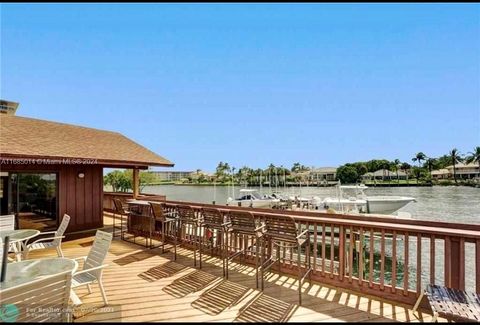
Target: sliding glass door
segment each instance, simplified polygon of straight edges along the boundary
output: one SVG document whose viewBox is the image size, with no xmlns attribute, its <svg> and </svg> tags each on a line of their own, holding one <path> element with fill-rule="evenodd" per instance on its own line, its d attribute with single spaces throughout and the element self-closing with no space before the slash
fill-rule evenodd
<svg viewBox="0 0 480 325">
<path fill-rule="evenodd" d="M 37 173 L 24 172 L 20 173 L 10 173 L 8 188 L 9 194 L 9 212 L 17 214 L 17 227 L 21 229 L 37 229 L 43 231 L 53 230 L 57 228 L 58 194 L 58 178 L 56 173 Z"/>
</svg>

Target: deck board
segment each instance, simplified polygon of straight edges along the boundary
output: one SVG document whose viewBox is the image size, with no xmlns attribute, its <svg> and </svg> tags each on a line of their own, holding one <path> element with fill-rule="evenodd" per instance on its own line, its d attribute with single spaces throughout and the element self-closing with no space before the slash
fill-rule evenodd
<svg viewBox="0 0 480 325">
<path fill-rule="evenodd" d="M 204 255 L 203 270 L 193 268 L 193 252 L 179 247 L 177 261 L 173 261 L 173 254 L 167 252 L 162 255 L 160 249 L 147 250 L 143 247 L 115 239 L 112 244 L 107 259 L 108 266 L 104 273 L 104 283 L 109 302 L 108 309 L 102 307 L 103 303 L 98 287 L 94 285 L 92 294 L 88 294 L 86 287 L 74 289 L 83 302 L 82 310 L 77 309 L 75 322 L 117 322 L 158 321 L 183 322 L 254 322 L 325 322 L 372 321 L 379 322 L 406 321 L 415 322 L 419 321 L 409 307 L 372 297 L 361 296 L 357 293 L 330 287 L 320 283 L 304 284 L 303 305 L 298 307 L 298 283 L 295 278 L 282 274 L 273 273 L 268 274 L 264 292 L 255 289 L 255 273 L 253 267 L 232 263 L 229 280 L 222 279 L 221 260 Z M 90 248 L 92 237 L 63 243 L 64 257 L 76 257 L 86 255 Z M 55 250 L 32 251 L 29 258 L 37 258 L 55 255 Z M 431 314 L 420 313 L 422 321 L 431 321 Z"/>
</svg>

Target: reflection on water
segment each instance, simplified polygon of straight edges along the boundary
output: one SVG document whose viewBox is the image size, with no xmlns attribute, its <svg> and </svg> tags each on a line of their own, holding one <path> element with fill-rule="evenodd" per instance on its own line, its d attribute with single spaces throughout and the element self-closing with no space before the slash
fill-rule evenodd
<svg viewBox="0 0 480 325">
<path fill-rule="evenodd" d="M 372 187 L 366 190 L 366 195 L 397 195 L 414 197 L 418 201 L 409 204 L 400 210 L 411 213 L 413 219 L 473 224 L 480 224 L 480 189 L 469 187 L 436 187 Z M 232 188 L 225 186 L 217 186 L 215 192 L 213 186 L 183 186 L 166 185 L 162 186 L 149 186 L 144 189 L 144 193 L 165 194 L 169 200 L 175 200 L 206 203 L 210 203 L 214 200 L 219 204 L 225 204 L 228 197 L 238 196 L 239 187 L 235 187 L 235 195 L 232 195 Z M 281 192 L 293 195 L 299 195 L 308 197 L 315 196 L 322 198 L 336 195 L 334 187 L 301 187 L 303 188 L 277 189 Z M 473 244 L 467 243 L 465 251 L 466 269 L 466 289 L 474 287 L 475 280 L 474 263 L 475 257 Z M 422 284 L 429 283 L 430 243 L 429 238 L 423 238 L 422 243 Z M 443 259 L 444 250 L 443 241 L 437 241 L 435 246 L 437 267 L 435 271 L 435 278 L 438 284 L 443 284 Z M 386 256 L 387 256 L 385 265 L 386 279 L 390 280 L 391 260 L 391 242 L 386 241 Z M 409 256 L 409 266 L 416 265 L 416 238 L 410 237 Z M 379 265 L 379 242 L 376 241 L 374 259 L 375 278 L 378 278 Z M 403 278 L 403 269 L 404 261 L 400 258 L 397 265 L 397 285 L 401 285 Z M 409 288 L 415 288 L 416 275 L 412 269 L 409 276 Z M 403 241 L 398 241 L 397 252 L 403 252 Z M 262 190 L 264 194 L 273 192 L 276 188 L 269 189 L 264 187 Z M 355 264 L 353 272 L 358 272 Z M 365 256 L 368 260 L 369 256 Z"/>
</svg>

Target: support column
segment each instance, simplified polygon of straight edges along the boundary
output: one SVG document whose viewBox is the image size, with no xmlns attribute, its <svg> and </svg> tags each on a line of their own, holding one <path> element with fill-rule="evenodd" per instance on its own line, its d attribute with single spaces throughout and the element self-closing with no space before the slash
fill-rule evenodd
<svg viewBox="0 0 480 325">
<path fill-rule="evenodd" d="M 133 171 L 133 198 L 136 199 L 139 195 L 139 170 L 138 168 L 134 168 Z"/>
</svg>

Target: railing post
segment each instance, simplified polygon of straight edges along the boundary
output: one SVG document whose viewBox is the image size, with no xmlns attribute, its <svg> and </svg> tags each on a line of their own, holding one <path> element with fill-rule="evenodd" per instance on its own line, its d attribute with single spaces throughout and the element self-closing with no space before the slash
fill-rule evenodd
<svg viewBox="0 0 480 325">
<path fill-rule="evenodd" d="M 464 290 L 464 285 L 465 269 L 463 264 L 465 263 L 463 245 L 465 243 L 458 238 L 454 237 L 447 237 L 445 240 L 445 285 L 451 288 L 462 290 Z"/>
</svg>

